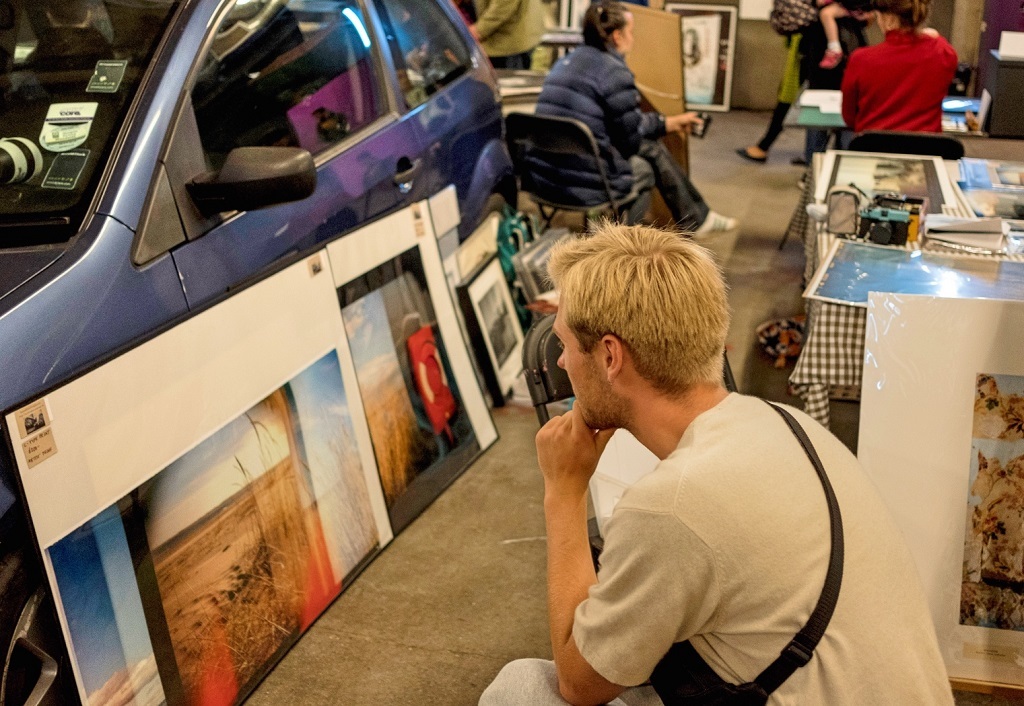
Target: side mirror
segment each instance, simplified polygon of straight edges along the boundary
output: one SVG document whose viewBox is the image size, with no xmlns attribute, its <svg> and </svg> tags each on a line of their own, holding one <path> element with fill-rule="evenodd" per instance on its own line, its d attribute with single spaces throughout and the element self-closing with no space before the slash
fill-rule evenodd
<svg viewBox="0 0 1024 706">
<path fill-rule="evenodd" d="M 314 193 L 316 187 L 317 177 L 314 160 L 307 150 L 294 147 L 239 147 L 230 151 L 221 170 L 198 177 L 186 186 L 198 209 L 206 216 L 232 210 L 251 210 L 303 199 Z"/>
</svg>

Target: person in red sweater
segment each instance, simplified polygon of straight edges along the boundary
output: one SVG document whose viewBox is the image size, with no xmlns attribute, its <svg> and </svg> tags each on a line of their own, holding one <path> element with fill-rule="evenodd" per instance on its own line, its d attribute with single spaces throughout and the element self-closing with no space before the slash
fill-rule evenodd
<svg viewBox="0 0 1024 706">
<path fill-rule="evenodd" d="M 842 83 L 842 113 L 847 126 L 855 132 L 870 130 L 888 130 L 930 132 L 941 132 L 942 100 L 947 93 L 957 65 L 957 56 L 952 46 L 933 29 L 921 27 L 927 18 L 931 0 L 875 0 L 874 5 L 879 28 L 885 32 L 885 40 L 877 45 L 856 50 L 850 56 Z"/>
</svg>

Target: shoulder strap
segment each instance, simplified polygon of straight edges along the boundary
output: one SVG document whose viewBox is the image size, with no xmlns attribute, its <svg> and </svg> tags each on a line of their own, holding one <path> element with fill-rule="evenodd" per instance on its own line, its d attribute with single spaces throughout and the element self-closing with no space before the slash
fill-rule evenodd
<svg viewBox="0 0 1024 706">
<path fill-rule="evenodd" d="M 831 551 L 825 582 L 817 604 L 806 624 L 787 645 L 776 660 L 763 671 L 754 681 L 769 695 L 799 668 L 807 664 L 829 623 L 836 605 L 842 580 L 844 553 L 843 531 L 840 510 L 834 492 L 816 451 L 803 429 L 787 410 L 768 402 L 785 421 L 799 441 L 818 475 L 824 490 L 830 515 Z"/>
</svg>

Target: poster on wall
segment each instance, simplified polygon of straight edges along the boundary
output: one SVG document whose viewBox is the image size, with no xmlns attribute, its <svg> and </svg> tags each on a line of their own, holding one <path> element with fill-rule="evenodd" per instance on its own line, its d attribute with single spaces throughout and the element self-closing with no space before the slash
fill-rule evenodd
<svg viewBox="0 0 1024 706">
<path fill-rule="evenodd" d="M 498 437 L 463 340 L 441 262 L 437 242 L 424 203 L 411 207 L 328 245 L 338 299 L 364 405 L 376 461 L 392 527 L 397 533 L 414 519 Z"/>
<path fill-rule="evenodd" d="M 737 10 L 735 6 L 666 3 L 665 10 L 681 16 L 681 24 L 686 108 L 690 110 L 705 110 L 728 111 L 730 107 L 733 65 L 734 58 Z"/>
<path fill-rule="evenodd" d="M 1019 302 L 872 293 L 868 304 L 858 455 L 904 534 L 922 579 L 949 675 L 954 678 L 1024 685 L 1024 494 L 1024 363 L 1019 354 L 1019 341 L 1024 339 L 1024 303 Z"/>
<path fill-rule="evenodd" d="M 83 704 L 238 704 L 392 535 L 352 363 L 325 253 L 318 253 L 241 292 L 209 310 L 5 416 L 7 429 Z"/>
</svg>

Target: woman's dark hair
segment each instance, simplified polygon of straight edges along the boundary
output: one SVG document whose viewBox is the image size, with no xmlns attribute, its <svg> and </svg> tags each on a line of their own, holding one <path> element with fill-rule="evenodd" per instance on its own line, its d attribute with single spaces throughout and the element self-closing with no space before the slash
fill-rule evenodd
<svg viewBox="0 0 1024 706">
<path fill-rule="evenodd" d="M 584 44 L 604 51 L 612 48 L 612 33 L 625 27 L 627 23 L 627 11 L 622 3 L 611 0 L 606 0 L 597 4 L 590 5 L 584 14 L 583 29 Z"/>
<path fill-rule="evenodd" d="M 924 23 L 928 17 L 931 0 L 874 0 L 873 8 L 879 12 L 893 15 L 899 18 L 902 26 L 909 29 L 918 27 Z"/>
</svg>

